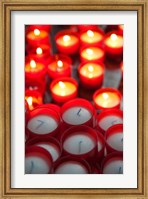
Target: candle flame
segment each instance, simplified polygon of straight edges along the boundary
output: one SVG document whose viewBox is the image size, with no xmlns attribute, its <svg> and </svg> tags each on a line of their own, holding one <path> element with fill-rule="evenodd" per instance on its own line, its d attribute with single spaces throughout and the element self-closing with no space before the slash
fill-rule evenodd
<svg viewBox="0 0 148 199">
<path fill-rule="evenodd" d="M 36 50 L 36 52 L 38 55 L 42 54 L 43 51 L 42 50 L 39 46 Z"/>
<path fill-rule="evenodd" d="M 88 29 L 87 34 L 89 37 L 94 37 L 94 32 L 90 30 L 89 31 Z"/>
<path fill-rule="evenodd" d="M 33 60 L 31 60 L 30 63 L 31 68 L 36 68 L 36 62 Z"/>
<path fill-rule="evenodd" d="M 108 94 L 107 93 L 103 93 L 102 95 L 105 100 L 109 98 Z"/>
<path fill-rule="evenodd" d="M 88 55 L 92 55 L 93 54 L 93 50 L 88 48 L 87 50 L 86 48 L 86 52 Z"/>
<path fill-rule="evenodd" d="M 34 33 L 36 36 L 40 35 L 40 30 L 36 29 L 35 28 Z"/>
<path fill-rule="evenodd" d="M 59 84 L 60 88 L 63 88 L 61 89 L 65 88 L 65 84 L 61 81 L 59 81 Z"/>
<path fill-rule="evenodd" d="M 32 107 L 32 101 L 33 101 L 32 97 L 28 97 L 27 100 L 27 101 L 30 107 L 31 105 Z"/>
<path fill-rule="evenodd" d="M 58 67 L 61 67 L 59 68 L 63 67 L 63 62 L 60 60 L 58 61 L 57 62 Z"/>
<path fill-rule="evenodd" d="M 94 70 L 94 67 L 91 65 L 88 66 L 88 71 L 91 72 L 95 71 Z"/>
<path fill-rule="evenodd" d="M 72 38 L 68 35 L 64 35 L 63 37 L 63 41 L 66 42 L 70 40 Z"/>
<path fill-rule="evenodd" d="M 116 39 L 117 41 L 118 36 L 115 34 L 111 34 L 110 38 L 111 36 L 111 40 L 115 41 Z"/>
</svg>

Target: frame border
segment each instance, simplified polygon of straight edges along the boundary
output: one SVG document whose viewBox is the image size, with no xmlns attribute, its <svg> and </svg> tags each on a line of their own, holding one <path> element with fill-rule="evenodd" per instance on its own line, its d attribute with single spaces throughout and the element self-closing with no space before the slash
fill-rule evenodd
<svg viewBox="0 0 148 199">
<path fill-rule="evenodd" d="M 146 36 L 148 33 L 147 29 L 148 24 L 146 20 L 147 14 L 147 0 L 138 2 L 137 0 L 133 0 L 129 2 L 126 0 L 114 1 L 93 0 L 90 2 L 87 0 L 84 3 L 83 0 L 68 0 L 64 1 L 54 0 L 42 0 L 24 0 L 22 3 L 21 0 L 3 0 L 0 4 L 1 8 L 1 19 L 2 25 L 0 28 L 0 60 L 1 64 L 0 81 L 0 89 L 1 93 L 0 98 L 0 128 L 2 133 L 0 133 L 0 174 L 2 181 L 2 187 L 0 190 L 0 196 L 3 198 L 16 198 L 17 196 L 31 198 L 34 196 L 41 198 L 47 197 L 52 198 L 77 198 L 90 197 L 90 195 L 94 198 L 98 197 L 105 198 L 117 197 L 122 198 L 147 198 L 147 182 L 148 176 L 147 169 L 148 165 L 147 160 L 148 150 L 146 147 L 146 142 L 148 142 L 148 137 L 145 132 L 148 130 L 147 113 L 148 110 L 147 105 L 148 96 L 147 95 L 147 70 L 146 66 L 148 63 L 146 56 L 146 52 L 148 52 L 148 48 Z M 10 152 L 11 131 L 10 126 L 11 120 L 10 116 L 11 106 L 11 95 L 10 97 L 11 89 L 11 69 L 10 60 L 11 56 L 10 47 L 10 35 L 11 11 L 24 11 L 27 10 L 55 10 L 59 11 L 64 10 L 94 10 L 127 11 L 137 11 L 138 15 L 138 57 L 138 95 L 138 143 L 138 189 L 11 189 L 10 184 L 11 181 L 10 176 L 11 161 Z M 124 194 L 124 197 L 119 196 Z"/>
</svg>

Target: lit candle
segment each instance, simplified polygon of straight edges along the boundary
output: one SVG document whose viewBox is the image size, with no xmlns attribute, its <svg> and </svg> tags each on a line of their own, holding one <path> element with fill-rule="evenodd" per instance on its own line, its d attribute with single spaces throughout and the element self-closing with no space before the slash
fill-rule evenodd
<svg viewBox="0 0 148 199">
<path fill-rule="evenodd" d="M 71 100 L 67 102 L 62 106 L 61 111 L 61 116 L 65 126 L 65 130 L 68 126 L 69 127 L 72 125 L 80 125 L 84 124 L 92 127 L 95 127 L 96 123 L 95 124 L 96 118 L 96 113 L 94 108 L 90 102 L 84 99 L 78 98 Z"/>
<path fill-rule="evenodd" d="M 88 63 L 81 64 L 78 69 L 80 80 L 81 83 L 84 87 L 89 88 L 98 88 L 102 86 L 104 74 L 104 65 L 101 63 L 88 62 Z"/>
<path fill-rule="evenodd" d="M 33 58 L 32 59 L 42 63 L 43 62 L 44 64 L 45 60 L 46 60 L 50 57 L 51 53 L 51 46 L 48 44 L 49 45 L 45 44 L 41 44 L 39 45 L 29 46 L 31 45 L 26 46 L 26 50 L 29 57 Z"/>
<path fill-rule="evenodd" d="M 77 82 L 73 78 L 67 77 L 68 78 L 64 77 L 66 78 L 60 78 L 56 79 L 53 81 L 52 82 L 50 86 L 50 90 L 52 95 L 53 100 L 58 103 L 60 104 L 64 103 L 69 100 L 75 98 L 77 95 L 77 90 L 78 86 Z"/>
<path fill-rule="evenodd" d="M 54 163 L 58 160 L 61 155 L 62 151 L 61 145 L 58 140 L 54 139 L 56 138 L 50 137 L 46 138 L 46 139 L 43 137 L 37 138 L 39 137 L 35 137 L 35 138 L 29 140 L 26 144 L 26 146 L 38 146 L 42 148 L 43 148 L 49 152 L 52 158 Z"/>
<path fill-rule="evenodd" d="M 80 39 L 81 45 L 85 46 L 89 45 L 90 47 L 90 45 L 101 46 L 103 41 L 104 35 L 103 31 L 100 29 L 94 30 L 90 30 L 90 29 L 86 31 L 82 31 L 80 34 Z"/>
<path fill-rule="evenodd" d="M 27 101 L 29 108 L 29 110 L 32 110 L 39 105 L 41 105 L 43 103 L 43 99 L 41 93 L 37 92 L 39 91 L 31 90 L 25 90 L 25 100 Z"/>
<path fill-rule="evenodd" d="M 121 153 L 112 153 L 108 155 L 107 155 L 104 160 L 102 164 L 102 173 L 105 174 L 123 174 L 123 154 Z"/>
<path fill-rule="evenodd" d="M 48 71 L 47 71 L 50 78 L 55 79 L 61 77 L 69 77 L 71 74 L 71 66 L 72 62 L 70 58 L 71 57 L 69 57 L 65 55 L 56 55 L 52 57 L 51 57 L 48 63 Z"/>
<path fill-rule="evenodd" d="M 95 130 L 87 126 L 83 125 L 79 126 L 74 126 L 70 128 L 63 133 L 62 138 L 63 153 L 66 154 L 70 155 L 74 157 L 87 158 L 87 159 L 90 158 L 94 157 L 94 156 L 97 152 L 97 134 Z"/>
<path fill-rule="evenodd" d="M 57 47 L 59 51 L 60 52 L 66 54 L 73 54 L 77 52 L 79 47 L 79 38 L 76 32 L 69 30 L 66 30 L 58 32 L 55 38 Z"/>
<path fill-rule="evenodd" d="M 38 136 L 43 137 L 47 137 L 52 136 L 58 133 L 59 131 L 60 122 L 61 122 L 59 114 L 54 110 L 49 108 L 43 107 L 37 107 L 37 108 L 31 111 L 29 117 L 27 124 L 27 129 L 29 130 L 31 138 L 32 137 Z"/>
<path fill-rule="evenodd" d="M 41 30 L 39 31 L 43 30 L 49 32 L 50 32 L 52 26 L 50 25 L 28 25 L 26 28 L 26 32 L 34 31 L 36 29 Z"/>
<path fill-rule="evenodd" d="M 118 29 L 123 35 L 123 31 L 124 25 L 119 25 L 118 28 Z"/>
<path fill-rule="evenodd" d="M 106 139 L 106 145 L 107 153 L 118 152 L 122 152 L 123 150 L 123 124 L 117 124 L 111 127 L 107 130 L 105 135 Z"/>
<path fill-rule="evenodd" d="M 105 52 L 106 50 L 107 54 L 114 55 L 118 55 L 122 54 L 123 50 L 123 36 L 120 32 L 116 31 L 112 32 L 109 32 L 105 37 L 104 43 L 105 47 Z"/>
<path fill-rule="evenodd" d="M 99 131 L 103 133 L 104 134 L 107 130 L 109 128 L 114 125 L 118 124 L 122 124 L 123 122 L 123 111 L 118 109 L 114 109 L 112 110 L 107 110 L 103 111 L 99 114 L 98 115 L 97 119 L 98 123 L 98 127 Z"/>
<path fill-rule="evenodd" d="M 78 159 L 71 157 L 63 157 L 65 158 L 61 158 L 57 164 L 58 165 L 55 165 L 54 169 L 54 173 L 57 174 L 87 174 L 91 173 L 91 169 L 87 162 L 86 161 L 82 159 Z"/>
<path fill-rule="evenodd" d="M 80 57 L 82 62 L 93 61 L 104 61 L 104 56 L 105 54 L 103 49 L 98 47 L 92 46 L 88 47 L 85 47 L 81 48 L 80 53 Z"/>
<path fill-rule="evenodd" d="M 116 89 L 110 88 L 103 88 L 101 89 L 100 89 L 95 92 L 93 96 L 93 100 L 97 109 L 102 110 L 113 109 L 118 108 L 118 109 L 120 108 L 121 96 L 120 92 Z"/>
<path fill-rule="evenodd" d="M 27 33 L 26 35 L 26 39 L 28 43 L 28 44 L 33 46 L 34 45 L 41 44 L 45 44 L 49 43 L 49 36 L 48 32 L 44 30 L 34 29 L 34 30 Z"/>
<path fill-rule="evenodd" d="M 40 78 L 40 79 L 44 79 L 46 74 L 46 69 L 47 71 L 45 64 L 44 64 L 40 62 L 38 62 L 34 60 L 30 60 L 30 63 L 27 59 L 29 58 L 26 58 L 25 71 L 25 75 L 26 79 L 31 79 L 29 80 Z"/>
<path fill-rule="evenodd" d="M 31 147 L 27 147 L 25 151 L 25 174 L 47 174 L 51 172 L 52 166 L 52 158 L 50 154 L 44 149 L 40 147 L 34 146 L 29 146 Z"/>
</svg>

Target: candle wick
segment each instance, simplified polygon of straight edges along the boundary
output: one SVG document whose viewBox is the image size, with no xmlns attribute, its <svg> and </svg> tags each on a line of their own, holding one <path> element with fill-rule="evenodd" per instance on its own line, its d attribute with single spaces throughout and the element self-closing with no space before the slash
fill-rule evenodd
<svg viewBox="0 0 148 199">
<path fill-rule="evenodd" d="M 40 123 L 36 128 L 36 129 L 40 128 L 43 124 L 44 122 L 41 120 L 36 120 L 40 122 Z"/>
<path fill-rule="evenodd" d="M 79 144 L 79 153 L 81 153 L 81 147 L 82 141 L 80 141 Z"/>
<path fill-rule="evenodd" d="M 35 162 L 31 161 L 31 168 L 29 174 L 33 174 L 32 173 L 34 167 L 34 163 Z"/>
<path fill-rule="evenodd" d="M 110 123 L 113 125 L 117 123 L 117 120 L 115 120 Z"/>
<path fill-rule="evenodd" d="M 123 138 L 122 137 L 121 142 L 123 142 Z"/>
<path fill-rule="evenodd" d="M 79 112 L 80 114 L 81 111 L 81 107 L 77 113 L 78 116 L 80 116 Z"/>
<path fill-rule="evenodd" d="M 122 167 L 119 167 L 119 174 L 123 174 Z"/>
</svg>

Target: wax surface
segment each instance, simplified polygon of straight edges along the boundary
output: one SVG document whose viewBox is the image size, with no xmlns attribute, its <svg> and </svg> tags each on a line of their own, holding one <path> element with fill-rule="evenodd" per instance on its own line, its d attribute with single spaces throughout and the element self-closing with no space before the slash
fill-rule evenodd
<svg viewBox="0 0 148 199">
<path fill-rule="evenodd" d="M 59 72 L 63 71 L 69 67 L 69 66 L 66 62 L 62 62 L 63 65 L 62 66 L 58 66 L 57 62 L 56 61 L 51 63 L 48 65 L 48 67 L 50 70 Z"/>
<path fill-rule="evenodd" d="M 81 132 L 77 132 L 77 134 L 71 135 L 64 141 L 63 148 L 68 152 L 72 154 L 84 154 L 92 150 L 95 146 L 95 141 L 93 137 L 88 134 L 85 133 L 85 134 Z"/>
<path fill-rule="evenodd" d="M 80 68 L 80 73 L 84 76 L 90 78 L 96 77 L 100 76 L 103 72 L 103 71 L 102 67 L 98 64 L 90 63 L 86 63 L 88 64 L 83 65 L 81 69 Z"/>
<path fill-rule="evenodd" d="M 123 133 L 121 132 L 117 133 L 115 133 L 111 135 L 107 138 L 107 143 L 114 149 L 118 151 L 123 151 Z"/>
<path fill-rule="evenodd" d="M 55 172 L 55 174 L 87 174 L 88 172 L 86 168 L 78 162 L 72 161 L 68 161 L 70 162 L 64 162 L 63 164 L 59 165 Z"/>
<path fill-rule="evenodd" d="M 106 131 L 108 128 L 116 124 L 122 124 L 123 123 L 123 119 L 122 118 L 118 116 L 112 115 L 113 116 L 108 116 L 104 117 L 99 121 L 99 125 L 102 129 Z"/>
<path fill-rule="evenodd" d="M 106 108 L 110 108 L 115 106 L 119 104 L 120 100 L 117 94 L 112 92 L 105 92 L 105 94 L 108 96 L 106 97 L 105 98 L 104 93 L 102 93 L 98 94 L 95 99 L 95 102 L 100 106 Z"/>
<path fill-rule="evenodd" d="M 56 120 L 49 116 L 43 115 L 39 115 L 35 117 L 34 117 L 31 119 L 29 121 L 27 125 L 28 129 L 32 132 L 36 133 L 37 134 L 45 134 L 49 133 L 53 131 L 57 128 L 58 124 Z"/>
<path fill-rule="evenodd" d="M 116 38 L 116 39 L 113 40 L 111 37 L 111 36 L 106 39 L 105 41 L 106 45 L 107 45 L 113 48 L 122 47 L 123 45 L 123 37 L 118 35 Z"/>
<path fill-rule="evenodd" d="M 103 51 L 100 49 L 96 47 L 90 47 L 85 49 L 81 52 L 81 56 L 86 59 L 89 60 L 93 60 L 101 58 L 103 55 Z"/>
<path fill-rule="evenodd" d="M 91 33 L 90 35 L 88 30 L 87 32 L 83 33 L 80 38 L 83 42 L 90 43 L 90 44 L 93 43 L 101 41 L 101 40 L 103 37 L 101 34 L 95 31 L 91 31 L 90 33 Z"/>
<path fill-rule="evenodd" d="M 123 174 L 123 161 L 121 160 L 115 160 L 107 164 L 107 162 L 103 170 L 103 174 Z"/>
<path fill-rule="evenodd" d="M 27 35 L 28 39 L 32 39 L 32 40 L 40 38 L 44 38 L 48 36 L 48 32 L 41 30 L 40 29 L 40 34 L 34 34 L 34 31 L 29 32 Z"/>
<path fill-rule="evenodd" d="M 78 107 L 73 107 L 68 109 L 63 113 L 62 118 L 66 123 L 74 125 L 79 125 L 84 123 L 91 119 L 92 115 L 92 113 L 90 111 L 83 107 L 77 106 Z"/>
<path fill-rule="evenodd" d="M 26 157 L 25 160 L 25 174 L 47 174 L 50 170 L 50 165 L 48 165 L 46 161 L 43 158 L 34 156 L 29 156 L 31 157 Z"/>
<path fill-rule="evenodd" d="M 66 35 L 68 39 L 64 39 L 64 38 L 65 37 L 61 36 L 56 40 L 57 44 L 61 45 L 62 46 L 66 46 L 64 47 L 69 46 L 71 46 L 77 43 L 78 42 L 78 38 L 76 36 L 72 35 Z"/>
<path fill-rule="evenodd" d="M 36 66 L 35 67 L 31 67 L 30 63 L 27 63 L 25 66 L 25 71 L 28 72 L 38 72 L 42 70 L 44 66 L 44 65 L 40 63 L 36 63 Z"/>
<path fill-rule="evenodd" d="M 64 87 L 63 84 L 61 87 L 59 83 L 55 84 L 52 89 L 53 93 L 54 93 L 60 96 L 64 96 L 69 95 L 75 92 L 76 91 L 76 87 L 73 83 L 69 82 L 62 82 L 64 83 Z"/>
<path fill-rule="evenodd" d="M 58 148 L 55 144 L 51 143 L 38 143 L 40 144 L 36 144 L 36 146 L 39 146 L 45 149 L 51 154 L 53 161 L 56 161 L 60 155 L 59 149 Z"/>
</svg>

